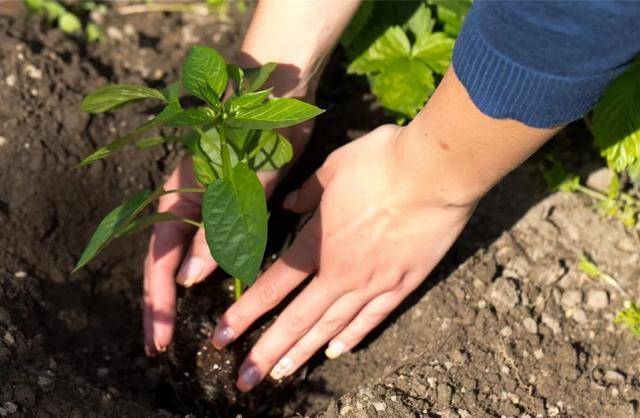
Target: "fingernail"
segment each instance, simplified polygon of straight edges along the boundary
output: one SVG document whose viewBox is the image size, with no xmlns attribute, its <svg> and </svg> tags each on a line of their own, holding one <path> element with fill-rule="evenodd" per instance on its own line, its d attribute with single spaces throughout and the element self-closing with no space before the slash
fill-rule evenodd
<svg viewBox="0 0 640 418">
<path fill-rule="evenodd" d="M 186 287 L 191 287 L 199 277 L 202 271 L 204 266 L 204 262 L 201 258 L 197 257 L 190 257 L 184 261 L 179 271 L 177 276 L 176 281 Z"/>
<path fill-rule="evenodd" d="M 240 390 L 245 391 L 245 392 L 250 390 L 259 383 L 260 379 L 260 373 L 257 368 L 253 367 L 249 367 L 242 373 L 239 379 L 238 385 Z"/>
<path fill-rule="evenodd" d="M 161 345 L 157 343 L 155 343 L 157 352 L 162 353 L 164 353 L 166 351 L 167 347 L 165 345 Z"/>
<path fill-rule="evenodd" d="M 279 380 L 288 375 L 293 366 L 293 360 L 286 356 L 281 358 L 277 364 L 273 368 L 270 373 L 270 377 L 275 380 Z"/>
<path fill-rule="evenodd" d="M 156 356 L 156 349 L 149 346 L 145 346 L 145 348 L 144 348 L 146 356 L 152 358 Z"/>
<path fill-rule="evenodd" d="M 219 350 L 222 349 L 232 341 L 234 337 L 234 331 L 230 327 L 226 326 L 221 328 L 216 328 L 212 342 L 215 348 Z"/>
<path fill-rule="evenodd" d="M 288 209 L 292 207 L 296 204 L 298 197 L 298 191 L 296 190 L 287 195 L 283 203 L 284 209 Z"/>
<path fill-rule="evenodd" d="M 342 354 L 344 353 L 345 349 L 344 343 L 340 341 L 332 341 L 329 345 L 327 349 L 325 351 L 325 355 L 330 359 L 334 359 L 338 357 Z"/>
</svg>

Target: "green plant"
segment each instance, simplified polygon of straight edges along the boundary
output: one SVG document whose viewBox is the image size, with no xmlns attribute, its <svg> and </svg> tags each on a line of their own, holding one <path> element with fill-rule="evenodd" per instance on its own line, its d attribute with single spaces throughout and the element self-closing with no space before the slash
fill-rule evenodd
<svg viewBox="0 0 640 418">
<path fill-rule="evenodd" d="M 322 110 L 310 104 L 291 98 L 270 98 L 271 89 L 258 90 L 267 80 L 276 65 L 271 62 L 255 69 L 244 70 L 226 62 L 214 49 L 196 45 L 191 50 L 181 68 L 181 83 L 174 83 L 162 91 L 143 86 L 127 85 L 107 85 L 87 95 L 82 103 L 82 109 L 90 113 L 101 113 L 144 99 L 151 99 L 159 102 L 165 107 L 146 123 L 87 156 L 79 165 L 83 166 L 109 156 L 126 145 L 135 142 L 138 148 L 144 149 L 168 141 L 178 141 L 185 144 L 193 159 L 195 175 L 204 188 L 172 190 L 144 190 L 113 210 L 101 221 L 77 263 L 74 271 L 82 267 L 115 238 L 136 232 L 153 223 L 178 220 L 194 225 L 200 225 L 194 220 L 180 218 L 169 212 L 138 216 L 144 208 L 160 196 L 170 193 L 203 193 L 202 218 L 208 245 L 214 258 L 225 271 L 247 286 L 253 283 L 261 266 L 267 239 L 267 209 L 264 192 L 256 174 L 259 170 L 278 169 L 292 158 L 291 144 L 276 129 L 298 124 L 321 114 Z M 174 127 L 186 130 L 179 135 L 143 137 L 148 130 L 158 126 Z M 183 109 L 180 100 L 181 87 L 203 103 L 199 106 Z M 233 82 L 233 94 L 223 101 L 229 80 Z"/>
<path fill-rule="evenodd" d="M 471 3 L 470 1 L 447 1 L 432 0 L 421 2 L 364 2 L 343 36 L 341 42 L 350 61 L 346 71 L 350 74 L 366 76 L 373 92 L 382 106 L 391 113 L 397 116 L 400 122 L 414 117 L 434 91 L 436 84 L 449 66 L 453 50 L 454 40 L 461 27 L 465 15 Z"/>
<path fill-rule="evenodd" d="M 88 14 L 92 12 L 98 12 L 103 13 L 106 9 L 105 5 L 92 0 L 83 0 L 77 3 L 71 2 L 68 6 L 64 1 L 50 0 L 23 0 L 28 9 L 37 14 L 41 14 L 46 16 L 50 23 L 55 23 L 64 32 L 70 34 L 79 34 L 83 32 L 83 25 L 81 19 L 81 14 Z M 97 24 L 89 20 L 84 28 L 85 33 L 89 42 L 99 41 L 102 37 L 102 31 Z"/>
<path fill-rule="evenodd" d="M 634 226 L 638 222 L 638 218 L 640 214 L 640 201 L 633 196 L 621 190 L 619 178 L 615 175 L 610 184 L 607 194 L 602 193 L 582 185 L 578 175 L 567 173 L 561 163 L 556 160 L 552 160 L 552 166 L 544 172 L 544 178 L 551 191 L 576 192 L 582 193 L 596 200 L 596 208 L 605 216 L 617 219 L 627 226 Z"/>
<path fill-rule="evenodd" d="M 640 339 L 640 309 L 637 304 L 633 301 L 625 301 L 623 309 L 619 310 L 616 315 L 614 319 L 614 324 L 619 324 L 623 326 L 633 334 Z"/>
</svg>

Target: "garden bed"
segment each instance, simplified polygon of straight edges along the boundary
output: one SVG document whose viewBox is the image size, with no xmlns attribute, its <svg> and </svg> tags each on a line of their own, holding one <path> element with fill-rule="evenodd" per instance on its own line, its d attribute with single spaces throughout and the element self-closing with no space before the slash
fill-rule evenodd
<svg viewBox="0 0 640 418">
<path fill-rule="evenodd" d="M 123 17 L 107 15 L 107 41 L 91 46 L 47 28 L 39 21 L 0 17 L 0 416 L 16 412 L 17 416 L 198 416 L 323 414 L 327 416 L 541 416 L 628 417 L 636 414 L 640 400 L 638 375 L 640 342 L 611 321 L 623 298 L 605 284 L 587 279 L 576 266 L 579 252 L 585 250 L 632 294 L 639 294 L 639 239 L 615 221 L 602 219 L 585 199 L 566 194 L 546 195 L 538 159 L 531 161 L 509 176 L 485 198 L 458 242 L 430 278 L 361 348 L 332 362 L 316 357 L 294 388 L 270 399 L 233 405 L 210 402 L 208 360 L 184 363 L 170 359 L 174 354 L 201 348 L 213 321 L 210 294 L 225 283 L 215 279 L 181 294 L 178 340 L 185 343 L 170 350 L 173 354 L 151 360 L 144 358 L 140 317 L 141 269 L 147 238 L 138 234 L 107 250 L 83 272 L 69 274 L 96 222 L 125 197 L 145 187 L 160 185 L 182 154 L 170 144 L 145 153 L 129 148 L 119 160 L 109 159 L 77 171 L 71 168 L 93 149 L 146 119 L 146 107 L 138 104 L 133 110 L 93 118 L 78 110 L 83 94 L 109 82 L 145 83 L 160 87 L 177 79 L 177 67 L 193 42 L 210 44 L 233 59 L 250 14 L 233 13 L 229 18 L 152 14 Z M 300 182 L 330 150 L 385 121 L 363 86 L 346 78 L 338 50 L 321 84 L 318 104 L 328 112 L 318 119 L 312 144 L 289 182 Z M 295 230 L 296 218 L 276 211 L 273 216 L 285 233 L 274 234 L 269 253 L 276 254 Z M 580 130 L 571 130 L 569 136 L 580 136 Z"/>
</svg>

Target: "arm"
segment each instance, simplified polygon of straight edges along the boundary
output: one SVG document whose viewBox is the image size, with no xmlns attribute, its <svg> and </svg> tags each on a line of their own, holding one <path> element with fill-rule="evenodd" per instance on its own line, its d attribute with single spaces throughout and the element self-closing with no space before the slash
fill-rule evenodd
<svg viewBox="0 0 640 418">
<path fill-rule="evenodd" d="M 238 63 L 242 66 L 252 67 L 270 61 L 280 64 L 269 81 L 278 95 L 298 96 L 312 99 L 315 93 L 316 84 L 324 63 L 359 3 L 355 0 L 333 2 L 329 8 L 324 0 L 290 1 L 265 1 L 259 3 L 244 42 Z M 144 291 L 143 308 L 145 343 L 145 352 L 150 356 L 165 351 L 172 338 L 175 316 L 176 282 L 187 287 L 203 280 L 213 272 L 217 265 L 210 254 L 202 227 L 198 230 L 179 222 L 168 222 L 155 225 L 151 235 L 144 270 Z M 162 196 L 159 202 L 159 211 L 170 211 L 177 215 L 196 219 L 200 217 L 200 195 L 180 194 Z M 165 183 L 165 188 L 172 189 L 199 186 L 194 176 L 191 159 L 184 159 Z M 303 124 L 283 133 L 292 141 L 296 155 L 302 150 L 311 130 L 311 124 Z M 268 195 L 272 192 L 279 177 L 279 171 L 261 172 L 259 176 Z"/>
</svg>

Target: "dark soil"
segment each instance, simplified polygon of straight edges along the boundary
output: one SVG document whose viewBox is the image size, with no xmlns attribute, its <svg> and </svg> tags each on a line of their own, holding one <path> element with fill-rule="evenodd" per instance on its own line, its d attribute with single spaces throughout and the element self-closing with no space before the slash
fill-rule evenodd
<svg viewBox="0 0 640 418">
<path fill-rule="evenodd" d="M 637 414 L 640 398 L 639 367 L 640 342 L 611 322 L 615 311 L 622 303 L 622 297 L 602 283 L 589 280 L 576 267 L 579 251 L 585 250 L 632 294 L 639 294 L 640 250 L 637 233 L 598 215 L 584 198 L 562 194 L 547 196 L 540 178 L 541 157 L 510 175 L 483 200 L 462 237 L 426 283 L 363 346 L 333 362 L 318 357 L 293 381 L 265 388 L 249 397 L 239 396 L 230 385 L 236 364 L 257 334 L 221 354 L 209 347 L 208 337 L 228 298 L 228 284 L 217 276 L 181 295 L 175 343 L 168 354 L 149 361 L 143 356 L 140 315 L 141 267 L 147 239 L 142 234 L 123 240 L 73 277 L 69 272 L 100 217 L 126 197 L 144 187 L 160 185 L 182 154 L 170 145 L 143 152 L 130 148 L 116 157 L 77 171 L 71 168 L 92 150 L 149 117 L 144 104 L 110 115 L 90 117 L 77 109 L 84 92 L 113 81 L 163 86 L 177 79 L 178 66 L 192 43 L 207 43 L 233 59 L 250 14 L 234 14 L 229 18 L 150 14 L 125 17 L 107 16 L 108 40 L 96 46 L 69 38 L 35 20 L 0 17 L 0 375 L 0 416 L 76 417 L 95 416 L 283 416 L 318 414 L 329 417 L 371 417 L 438 416 L 450 417 L 539 416 L 629 417 Z M 345 77 L 338 50 L 320 86 L 319 103 L 328 111 L 318 122 L 309 150 L 289 179 L 289 186 L 303 180 L 330 150 L 385 121 L 363 86 Z M 273 236 L 268 255 L 277 254 L 294 232 L 297 218 L 276 211 L 272 217 L 284 232 Z M 569 137 L 587 141 L 580 127 L 572 127 L 557 139 L 562 152 L 573 162 L 591 159 L 589 153 L 571 147 Z"/>
</svg>

